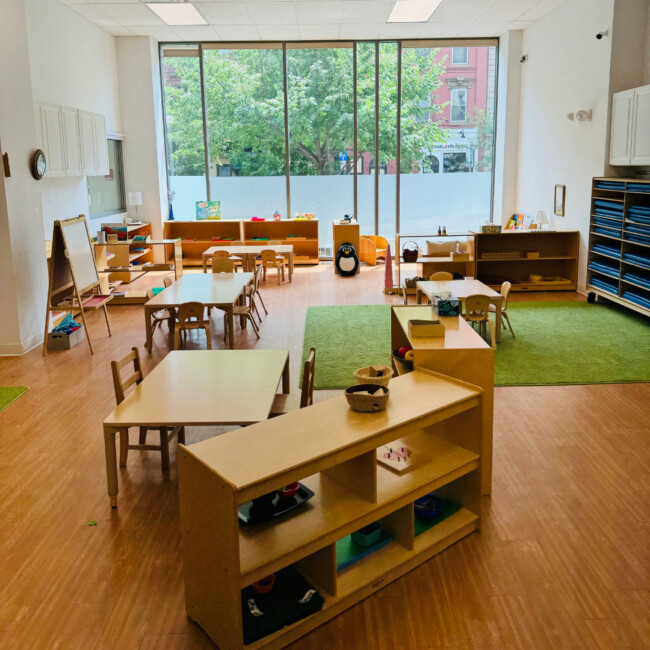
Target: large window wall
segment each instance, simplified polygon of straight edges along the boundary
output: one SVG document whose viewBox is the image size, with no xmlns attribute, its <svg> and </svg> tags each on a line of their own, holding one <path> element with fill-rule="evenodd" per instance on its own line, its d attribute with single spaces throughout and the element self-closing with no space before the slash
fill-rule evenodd
<svg viewBox="0 0 650 650">
<path fill-rule="evenodd" d="M 284 218 L 300 213 L 314 213 L 320 221 L 321 247 L 331 247 L 331 220 L 353 213 L 360 222 L 362 234 L 380 234 L 392 240 L 396 231 L 431 234 L 444 224 L 449 232 L 467 230 L 491 219 L 496 79 L 496 41 L 368 42 L 162 45 L 161 56 L 170 196 L 176 219 L 195 219 L 195 201 L 220 200 L 223 219 L 270 218 L 277 209 Z"/>
</svg>

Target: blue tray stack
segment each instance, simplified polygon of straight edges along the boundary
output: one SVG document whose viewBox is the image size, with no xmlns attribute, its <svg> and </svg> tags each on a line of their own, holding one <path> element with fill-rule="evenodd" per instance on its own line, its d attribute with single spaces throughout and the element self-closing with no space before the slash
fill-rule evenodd
<svg viewBox="0 0 650 650">
<path fill-rule="evenodd" d="M 592 187 L 591 215 L 587 285 L 590 292 L 610 299 L 650 316 L 650 180 L 609 178 L 595 178 Z"/>
</svg>

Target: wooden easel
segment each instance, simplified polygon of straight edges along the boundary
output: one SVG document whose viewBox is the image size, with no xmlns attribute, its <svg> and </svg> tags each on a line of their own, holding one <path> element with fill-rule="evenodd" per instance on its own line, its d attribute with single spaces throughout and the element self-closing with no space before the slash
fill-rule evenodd
<svg viewBox="0 0 650 650">
<path fill-rule="evenodd" d="M 93 355 L 93 349 L 85 318 L 85 310 L 103 308 L 109 335 L 111 335 L 110 325 L 106 305 L 113 297 L 109 295 L 101 295 L 99 291 L 99 281 L 89 234 L 84 214 L 76 218 L 54 222 L 49 277 L 48 300 L 46 313 L 43 355 L 47 355 L 48 336 L 51 313 L 57 311 L 80 312 L 90 351 Z"/>
</svg>

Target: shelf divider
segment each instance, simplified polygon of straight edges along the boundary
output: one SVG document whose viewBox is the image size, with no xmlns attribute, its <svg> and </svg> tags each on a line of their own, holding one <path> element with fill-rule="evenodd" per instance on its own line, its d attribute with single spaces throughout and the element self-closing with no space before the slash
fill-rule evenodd
<svg viewBox="0 0 650 650">
<path fill-rule="evenodd" d="M 376 452 L 373 450 L 355 457 L 347 461 L 323 470 L 322 473 L 343 485 L 353 492 L 361 496 L 372 503 L 377 503 L 377 483 Z"/>
</svg>

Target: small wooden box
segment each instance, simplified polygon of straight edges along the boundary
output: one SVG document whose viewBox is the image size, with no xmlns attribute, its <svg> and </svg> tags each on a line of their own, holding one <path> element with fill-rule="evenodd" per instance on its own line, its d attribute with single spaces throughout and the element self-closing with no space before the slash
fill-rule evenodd
<svg viewBox="0 0 650 650">
<path fill-rule="evenodd" d="M 452 251 L 451 253 L 451 257 L 453 261 L 460 262 L 468 261 L 470 260 L 470 256 L 468 252 Z"/>
<path fill-rule="evenodd" d="M 540 255 L 538 251 L 526 251 L 524 256 L 528 259 L 538 259 Z"/>
<path fill-rule="evenodd" d="M 408 332 L 409 338 L 445 338 L 445 326 L 438 320 L 408 320 Z"/>
</svg>

